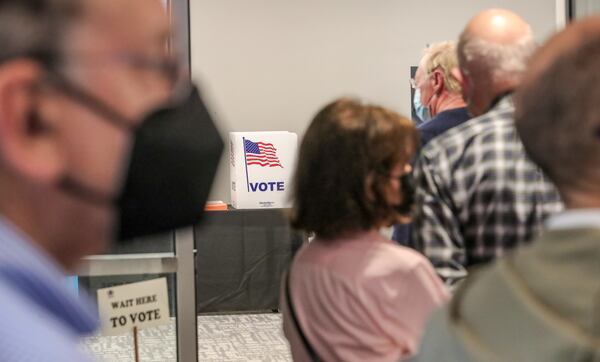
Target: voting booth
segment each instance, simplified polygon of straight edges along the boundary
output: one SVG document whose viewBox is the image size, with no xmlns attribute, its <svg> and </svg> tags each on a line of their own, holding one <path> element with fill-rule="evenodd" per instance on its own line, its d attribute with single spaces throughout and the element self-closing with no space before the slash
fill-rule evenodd
<svg viewBox="0 0 600 362">
<path fill-rule="evenodd" d="M 196 300 L 198 313 L 233 313 L 277 310 L 279 306 L 279 295 L 282 275 L 289 267 L 295 253 L 307 240 L 306 234 L 291 227 L 286 216 L 286 209 L 236 209 L 208 212 L 203 225 L 194 229 L 196 256 Z"/>
<path fill-rule="evenodd" d="M 230 177 L 231 203 L 234 208 L 239 209 L 286 208 L 290 206 L 289 195 L 290 182 L 295 167 L 298 142 L 296 133 L 282 131 L 278 132 L 230 132 Z"/>
</svg>

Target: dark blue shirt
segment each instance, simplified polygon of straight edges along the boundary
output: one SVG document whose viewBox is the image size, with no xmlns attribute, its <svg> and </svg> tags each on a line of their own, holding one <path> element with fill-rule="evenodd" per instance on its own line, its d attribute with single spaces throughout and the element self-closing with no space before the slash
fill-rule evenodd
<svg viewBox="0 0 600 362">
<path fill-rule="evenodd" d="M 429 121 L 425 123 L 420 124 L 417 128 L 420 134 L 421 142 L 421 147 L 423 147 L 431 140 L 448 130 L 465 122 L 471 118 L 465 107 L 461 107 L 441 112 Z M 393 229 L 392 239 L 402 245 L 415 248 L 412 242 L 412 224 L 404 224 L 400 225 L 395 225 Z"/>
<path fill-rule="evenodd" d="M 465 122 L 471 118 L 465 107 L 448 110 L 441 112 L 429 121 L 418 126 L 417 128 L 420 134 L 421 140 L 421 147 L 425 146 L 429 141 L 448 130 Z"/>
</svg>

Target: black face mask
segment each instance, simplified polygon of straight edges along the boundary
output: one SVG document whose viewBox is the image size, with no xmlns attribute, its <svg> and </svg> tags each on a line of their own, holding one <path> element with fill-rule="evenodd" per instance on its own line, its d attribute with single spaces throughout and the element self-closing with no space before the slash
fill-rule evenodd
<svg viewBox="0 0 600 362">
<path fill-rule="evenodd" d="M 124 175 L 124 182 L 117 198 L 106 197 L 100 193 L 68 176 L 63 179 L 61 186 L 70 193 L 94 203 L 109 203 L 117 207 L 119 219 L 115 232 L 117 240 L 125 240 L 146 235 L 168 231 L 197 223 L 203 213 L 205 205 L 217 168 L 223 148 L 223 142 L 196 88 L 192 88 L 188 96 L 182 101 L 161 107 L 151 113 L 136 127 L 132 127 L 130 122 L 104 103 L 65 80 L 59 78 L 55 83 L 65 94 L 118 127 L 132 134 L 133 142 L 131 153 L 124 161 L 122 168 Z"/>
<path fill-rule="evenodd" d="M 402 202 L 396 206 L 396 209 L 400 214 L 408 216 L 412 215 L 414 210 L 415 198 L 415 185 L 414 178 L 412 173 L 407 173 L 402 175 L 399 179 L 400 179 L 402 198 Z"/>
</svg>

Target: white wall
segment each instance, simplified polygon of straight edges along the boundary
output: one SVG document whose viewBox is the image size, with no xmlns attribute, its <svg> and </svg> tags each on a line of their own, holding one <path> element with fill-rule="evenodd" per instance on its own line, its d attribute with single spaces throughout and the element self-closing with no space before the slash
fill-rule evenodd
<svg viewBox="0 0 600 362">
<path fill-rule="evenodd" d="M 340 96 L 351 95 L 384 105 L 409 116 L 410 110 L 409 66 L 417 64 L 423 47 L 429 43 L 456 38 L 468 20 L 478 11 L 491 7 L 501 7 L 513 10 L 529 21 L 539 40 L 546 38 L 555 28 L 555 2 L 546 0 L 282 0 L 190 0 L 190 19 L 191 67 L 193 77 L 200 82 L 220 123 L 220 129 L 225 137 L 229 131 L 251 131 L 284 130 L 296 132 L 301 136 L 312 117 L 321 106 Z M 211 198 L 229 201 L 229 172 L 226 154 L 217 177 Z"/>
</svg>

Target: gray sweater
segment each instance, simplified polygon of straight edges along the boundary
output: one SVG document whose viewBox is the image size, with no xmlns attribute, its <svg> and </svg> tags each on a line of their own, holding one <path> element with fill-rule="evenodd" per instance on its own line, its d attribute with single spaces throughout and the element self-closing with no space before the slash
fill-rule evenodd
<svg viewBox="0 0 600 362">
<path fill-rule="evenodd" d="M 477 361 L 488 362 L 497 361 L 526 362 L 579 361 L 600 361 L 600 229 L 568 229 L 545 232 L 532 245 L 498 261 L 495 265 L 473 272 L 459 289 L 450 304 L 435 314 L 429 323 L 417 361 Z"/>
</svg>

